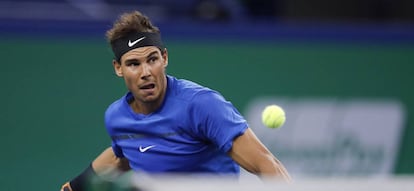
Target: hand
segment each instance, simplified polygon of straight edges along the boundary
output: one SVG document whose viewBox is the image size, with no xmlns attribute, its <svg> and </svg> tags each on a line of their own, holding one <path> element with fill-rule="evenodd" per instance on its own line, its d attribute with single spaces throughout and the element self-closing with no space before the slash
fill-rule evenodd
<svg viewBox="0 0 414 191">
<path fill-rule="evenodd" d="M 71 187 L 69 182 L 65 182 L 67 183 L 63 184 L 60 191 L 73 191 Z"/>
</svg>

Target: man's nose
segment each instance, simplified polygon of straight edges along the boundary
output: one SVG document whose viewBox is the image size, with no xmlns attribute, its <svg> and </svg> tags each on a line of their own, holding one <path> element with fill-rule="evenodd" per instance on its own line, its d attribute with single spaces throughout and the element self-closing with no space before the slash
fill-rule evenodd
<svg viewBox="0 0 414 191">
<path fill-rule="evenodd" d="M 142 78 L 143 78 L 147 77 L 151 75 L 151 67 L 147 64 L 143 64 L 142 67 Z"/>
</svg>

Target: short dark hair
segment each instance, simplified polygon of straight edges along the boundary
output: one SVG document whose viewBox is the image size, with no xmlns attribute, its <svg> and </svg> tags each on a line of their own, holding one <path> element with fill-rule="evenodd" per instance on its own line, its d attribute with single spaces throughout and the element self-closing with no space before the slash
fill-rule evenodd
<svg viewBox="0 0 414 191">
<path fill-rule="evenodd" d="M 160 33 L 160 31 L 157 27 L 152 24 L 149 18 L 138 11 L 132 11 L 134 12 L 126 13 L 122 14 L 119 18 L 119 19 L 114 22 L 113 27 L 106 32 L 106 37 L 108 42 L 111 43 L 118 39 L 126 36 L 131 33 L 136 32 L 147 32 Z"/>
</svg>

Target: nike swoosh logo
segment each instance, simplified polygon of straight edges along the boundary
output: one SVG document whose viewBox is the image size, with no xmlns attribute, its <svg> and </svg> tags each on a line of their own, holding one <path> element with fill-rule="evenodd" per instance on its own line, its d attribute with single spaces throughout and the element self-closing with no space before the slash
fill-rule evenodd
<svg viewBox="0 0 414 191">
<path fill-rule="evenodd" d="M 142 37 L 132 42 L 130 41 L 132 40 L 129 40 L 128 45 L 130 47 L 134 46 L 134 45 L 147 37 L 144 37 L 146 36 Z"/>
<path fill-rule="evenodd" d="M 156 146 L 157 145 L 149 145 L 151 146 L 144 147 L 140 146 L 139 149 L 140 152 L 145 152 L 150 149 Z"/>
</svg>

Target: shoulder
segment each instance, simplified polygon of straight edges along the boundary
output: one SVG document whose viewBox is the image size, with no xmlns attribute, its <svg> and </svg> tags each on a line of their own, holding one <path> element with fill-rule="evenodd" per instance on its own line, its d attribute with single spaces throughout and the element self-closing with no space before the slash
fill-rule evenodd
<svg viewBox="0 0 414 191">
<path fill-rule="evenodd" d="M 188 101 L 195 101 L 212 94 L 216 94 L 216 91 L 192 81 L 185 79 L 178 79 L 174 77 L 170 76 L 168 76 L 168 82 L 170 83 L 170 87 L 171 95 L 172 95 L 177 98 L 180 99 Z"/>
<path fill-rule="evenodd" d="M 125 110 L 125 102 L 127 102 L 128 97 L 132 95 L 129 92 L 123 96 L 109 105 L 106 110 L 105 112 L 105 116 L 109 116 L 114 114 L 115 113 L 119 113 L 117 112 Z"/>
<path fill-rule="evenodd" d="M 172 78 L 172 93 L 175 98 L 180 100 L 185 103 L 190 109 L 194 109 L 204 111 L 209 110 L 206 108 L 216 108 L 216 106 L 219 106 L 228 101 L 217 91 L 189 80 L 183 79 Z"/>
</svg>

